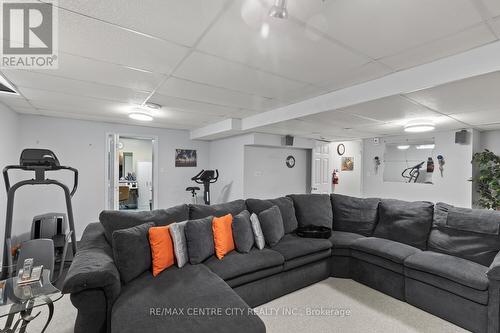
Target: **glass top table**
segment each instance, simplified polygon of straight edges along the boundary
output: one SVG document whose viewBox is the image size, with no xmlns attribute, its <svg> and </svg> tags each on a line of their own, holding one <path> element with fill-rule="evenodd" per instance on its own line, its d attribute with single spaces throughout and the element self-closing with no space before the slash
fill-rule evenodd
<svg viewBox="0 0 500 333">
<path fill-rule="evenodd" d="M 53 286 L 50 280 L 50 270 L 43 269 L 41 280 L 32 283 L 18 285 L 18 277 L 13 277 L 6 280 L 0 281 L 1 292 L 0 293 L 0 318 L 8 317 L 4 328 L 0 329 L 0 333 L 17 332 L 25 332 L 26 326 L 41 313 L 39 312 L 32 316 L 33 309 L 46 305 L 49 309 L 49 316 L 46 324 L 42 331 L 43 333 L 52 318 L 54 308 L 52 303 L 62 298 L 62 294 L 60 290 Z M 18 313 L 21 317 L 14 322 L 15 318 Z"/>
</svg>

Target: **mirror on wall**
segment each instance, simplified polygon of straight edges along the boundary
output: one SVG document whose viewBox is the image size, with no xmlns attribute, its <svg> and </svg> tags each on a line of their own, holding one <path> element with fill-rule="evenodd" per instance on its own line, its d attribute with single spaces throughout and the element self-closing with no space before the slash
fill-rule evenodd
<svg viewBox="0 0 500 333">
<path fill-rule="evenodd" d="M 433 138 L 428 139 L 408 140 L 403 140 L 395 142 L 386 142 L 384 156 L 384 169 L 383 178 L 384 182 L 420 183 L 423 184 L 433 184 L 435 154 L 435 143 Z"/>
</svg>

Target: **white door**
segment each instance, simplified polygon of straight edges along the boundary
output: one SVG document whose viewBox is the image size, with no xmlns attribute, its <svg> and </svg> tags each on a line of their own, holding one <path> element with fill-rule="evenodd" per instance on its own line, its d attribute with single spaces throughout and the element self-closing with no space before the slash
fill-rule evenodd
<svg viewBox="0 0 500 333">
<path fill-rule="evenodd" d="M 312 153 L 312 166 L 311 193 L 327 194 L 331 194 L 331 169 L 330 144 L 322 142 L 317 142 L 315 147 Z"/>
<path fill-rule="evenodd" d="M 119 170 L 119 160 L 118 153 L 119 135 L 117 134 L 111 133 L 107 135 L 107 155 L 106 159 L 107 163 L 106 182 L 107 187 L 106 196 L 106 209 L 111 210 L 118 210 L 119 184 L 118 186 Z"/>
<path fill-rule="evenodd" d="M 137 173 L 138 199 L 138 210 L 150 210 L 150 203 L 152 203 L 152 190 L 153 186 L 152 177 L 152 162 L 139 161 L 137 164 Z"/>
</svg>

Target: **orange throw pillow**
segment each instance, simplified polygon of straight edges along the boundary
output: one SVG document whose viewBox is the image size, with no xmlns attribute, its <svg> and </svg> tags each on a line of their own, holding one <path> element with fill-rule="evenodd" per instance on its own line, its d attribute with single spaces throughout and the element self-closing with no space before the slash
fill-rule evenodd
<svg viewBox="0 0 500 333">
<path fill-rule="evenodd" d="M 149 240 L 151 249 L 152 260 L 153 276 L 157 277 L 156 276 L 164 270 L 174 264 L 174 252 L 173 243 L 170 234 L 169 230 L 169 226 L 163 226 L 159 227 L 151 227 L 148 232 L 149 236 Z"/>
<path fill-rule="evenodd" d="M 233 218 L 231 214 L 229 214 L 222 217 L 214 217 L 212 223 L 212 227 L 214 238 L 214 243 L 216 255 L 218 259 L 222 259 L 226 254 L 235 249 L 232 231 L 232 224 Z"/>
</svg>

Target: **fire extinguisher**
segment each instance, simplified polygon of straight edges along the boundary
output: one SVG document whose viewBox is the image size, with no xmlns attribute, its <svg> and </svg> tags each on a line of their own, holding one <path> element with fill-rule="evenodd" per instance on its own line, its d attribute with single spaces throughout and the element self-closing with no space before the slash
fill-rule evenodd
<svg viewBox="0 0 500 333">
<path fill-rule="evenodd" d="M 332 184 L 335 185 L 339 183 L 338 170 L 333 170 L 332 175 Z"/>
</svg>

